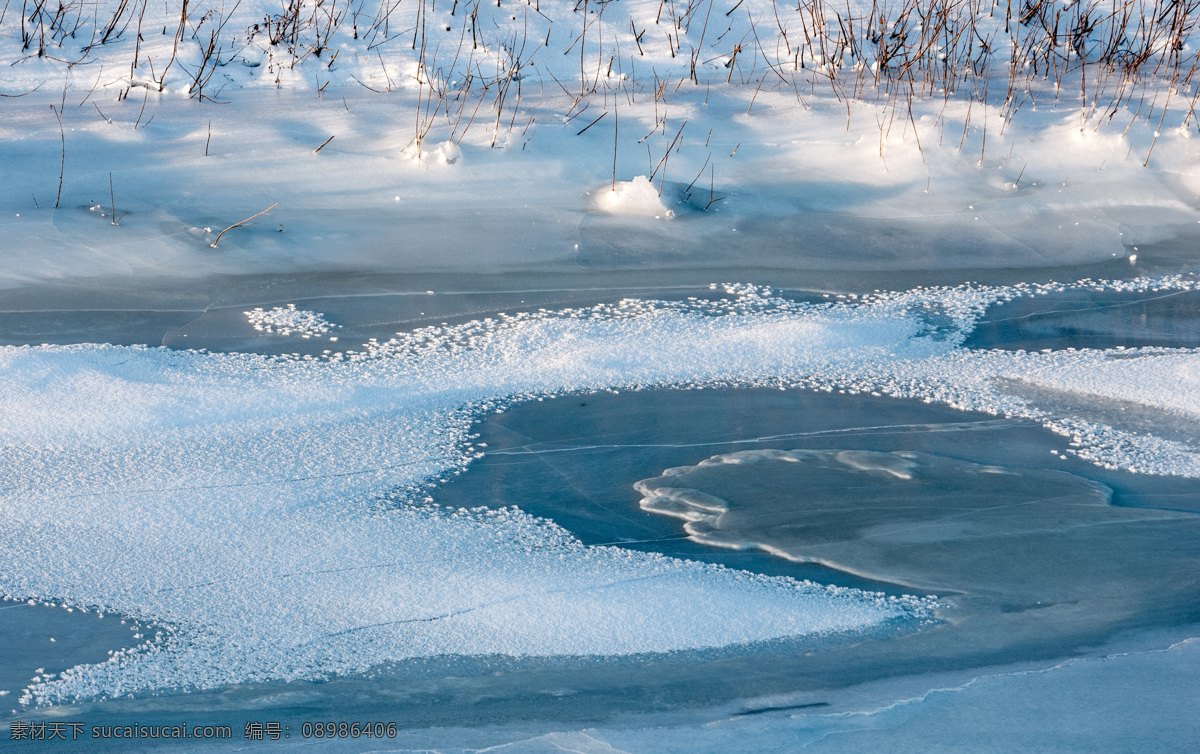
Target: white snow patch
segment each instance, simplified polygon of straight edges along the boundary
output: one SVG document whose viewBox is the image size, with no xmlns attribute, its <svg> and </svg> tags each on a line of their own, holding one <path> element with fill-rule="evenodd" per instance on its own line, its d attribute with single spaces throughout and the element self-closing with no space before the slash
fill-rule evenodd
<svg viewBox="0 0 1200 754">
<path fill-rule="evenodd" d="M 462 150 L 455 142 L 445 141 L 430 149 L 426 149 L 423 144 L 416 142 L 406 147 L 404 152 L 412 161 L 422 165 L 430 165 L 447 166 L 457 164 L 462 158 Z"/>
<path fill-rule="evenodd" d="M 659 191 L 645 175 L 636 177 L 629 181 L 616 182 L 615 186 L 599 191 L 596 196 L 596 206 L 601 210 L 611 214 L 640 216 L 660 218 L 674 218 L 675 212 L 664 204 Z"/>
<path fill-rule="evenodd" d="M 258 307 L 244 313 L 250 323 L 256 331 L 282 336 L 297 335 L 306 338 L 331 332 L 339 327 L 325 319 L 323 313 L 297 309 L 295 304 L 289 304 L 285 307 L 277 307 L 267 310 Z"/>
</svg>

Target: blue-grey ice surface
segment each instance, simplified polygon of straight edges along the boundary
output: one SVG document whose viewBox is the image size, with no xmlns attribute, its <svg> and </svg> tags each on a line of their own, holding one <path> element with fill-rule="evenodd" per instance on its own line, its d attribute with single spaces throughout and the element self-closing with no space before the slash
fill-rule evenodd
<svg viewBox="0 0 1200 754">
<path fill-rule="evenodd" d="M 444 707 L 428 724 L 523 720 L 550 737 L 643 710 L 683 742 L 699 720 L 724 715 L 788 749 L 800 729 L 830 731 L 824 704 L 880 719 L 927 707 L 871 685 L 883 675 L 951 674 L 971 690 L 971 668 L 1074 656 L 1118 640 L 1123 629 L 1175 630 L 1192 622 L 1196 557 L 1192 503 L 1114 507 L 1113 487 L 1086 477 L 1190 480 L 1198 474 L 1195 445 L 1184 431 L 1170 440 L 1128 428 L 1104 407 L 1134 405 L 1183 427 L 1196 413 L 1197 355 L 1188 349 L 993 351 L 962 347 L 977 318 L 1004 301 L 1094 287 L 1130 295 L 1195 289 L 1188 276 L 1069 286 L 962 287 L 848 298 L 788 297 L 757 286 L 725 285 L 685 299 L 628 298 L 595 306 L 505 314 L 407 331 L 350 349 L 326 313 L 287 306 L 244 310 L 245 326 L 269 339 L 324 340 L 320 354 L 268 356 L 104 345 L 5 347 L 2 424 L 11 471 L 4 484 L 4 588 L 10 599 L 138 618 L 144 627 L 107 660 L 45 670 L 9 693 L 24 705 L 73 705 L 80 714 L 161 718 L 192 708 L 231 719 L 208 700 L 215 691 L 295 720 L 301 707 L 408 713 L 407 728 L 436 697 Z M 471 433 L 478 419 L 546 407 L 558 437 L 537 453 L 539 464 L 607 445 L 593 430 L 573 438 L 569 405 L 600 395 L 612 406 L 654 400 L 651 388 L 688 388 L 673 396 L 709 396 L 713 412 L 742 391 L 908 406 L 908 422 L 858 422 L 803 432 L 703 440 L 704 414 L 671 418 L 658 431 L 690 465 L 645 469 L 629 478 L 625 499 L 591 500 L 608 518 L 572 530 L 523 512 L 493 465 L 487 494 L 448 508 L 438 487 L 473 474 L 471 463 L 514 456 Z M 1041 434 L 1042 461 L 954 457 L 904 447 L 913 434 L 962 432 L 945 415 L 980 422 L 968 409 Z M 756 550 L 833 569 L 795 572 L 705 555 L 682 561 L 638 540 L 642 516 L 688 521 L 682 534 L 713 550 Z M 1088 415 L 1040 397 L 1046 390 L 1091 402 Z M 513 731 L 485 726 L 463 741 L 500 740 Z M 662 747 L 664 740 L 647 731 L 628 741 L 633 749 Z M 473 686 L 497 702 L 466 714 Z M 1079 668 L 1140 667 L 1160 655 Z M 1128 484 L 1131 497 L 1171 494 Z M 534 710 L 546 694 L 571 701 Z M 1169 651 L 1191 658 L 1187 642 Z"/>
</svg>

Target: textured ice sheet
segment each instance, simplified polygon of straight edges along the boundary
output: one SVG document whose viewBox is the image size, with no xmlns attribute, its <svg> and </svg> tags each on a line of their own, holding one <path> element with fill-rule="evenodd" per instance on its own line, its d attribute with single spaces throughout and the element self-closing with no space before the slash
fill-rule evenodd
<svg viewBox="0 0 1200 754">
<path fill-rule="evenodd" d="M 762 449 L 721 454 L 637 483 L 642 509 L 680 519 L 690 539 L 733 550 L 756 548 L 799 562 L 817 562 L 857 574 L 931 591 L 1000 596 L 1027 609 L 1049 610 L 1058 603 L 1071 604 L 1069 624 L 1105 621 L 1114 604 L 1122 615 L 1140 602 L 1177 601 L 1184 605 L 1196 565 L 1195 555 L 1178 546 L 1200 535 L 1200 518 L 1192 513 L 1112 507 L 1108 487 L 1068 473 L 1044 469 L 1022 470 L 970 463 L 924 453 L 851 450 L 792 450 Z M 1170 584 L 1161 584 L 1163 573 L 1175 575 Z M 1065 636 L 1074 626 L 1059 629 Z"/>
<path fill-rule="evenodd" d="M 919 291 L 817 305 L 791 303 L 752 286 L 727 286 L 721 301 L 630 301 L 590 308 L 503 316 L 457 326 L 428 328 L 322 359 L 209 354 L 111 346 L 21 347 L 1 349 L 0 429 L 7 472 L 0 484 L 0 569 L 6 594 L 118 610 L 165 624 L 153 646 L 33 687 L 34 697 L 50 700 L 176 686 L 201 686 L 357 671 L 387 660 L 438 654 L 610 654 L 708 647 L 864 627 L 921 613 L 919 604 L 759 577 L 649 555 L 580 546 L 554 525 L 514 511 L 438 511 L 420 506 L 422 488 L 460 471 L 481 449 L 470 444 L 470 417 L 531 397 L 573 391 L 670 385 L 759 384 L 912 395 L 953 405 L 1044 418 L 1102 463 L 1179 474 L 1197 474 L 1194 451 L 1184 446 L 1054 416 L 994 388 L 1001 375 L 1039 379 L 1046 366 L 1102 363 L 1110 354 L 968 352 L 958 346 L 981 309 L 993 301 L 1038 290 L 968 288 Z M 1103 373 L 1116 384 L 1154 373 L 1163 361 L 1200 362 L 1197 353 L 1121 351 L 1120 368 Z M 1169 399 L 1181 411 L 1196 403 L 1193 391 Z M 1179 279 L 1137 283 L 1148 286 L 1192 286 Z"/>
</svg>

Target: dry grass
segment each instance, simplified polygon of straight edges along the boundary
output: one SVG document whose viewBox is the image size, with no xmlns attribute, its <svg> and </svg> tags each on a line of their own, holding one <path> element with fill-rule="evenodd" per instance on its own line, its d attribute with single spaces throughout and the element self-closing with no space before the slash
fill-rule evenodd
<svg viewBox="0 0 1200 754">
<path fill-rule="evenodd" d="M 440 12 L 434 0 L 283 0 L 278 13 L 268 14 L 245 28 L 233 23 L 239 4 L 204 7 L 201 0 L 180 0 L 163 35 L 173 33 L 170 55 L 155 61 L 145 47 L 148 0 L 116 0 L 103 16 L 83 0 L 19 0 L 10 0 L 0 15 L 0 36 L 19 37 L 23 52 L 76 67 L 103 48 L 123 44 L 131 50 L 130 81 L 144 68 L 160 89 L 176 65 L 185 72 L 188 95 L 203 102 L 217 102 L 221 69 L 250 50 L 266 56 L 267 73 L 280 82 L 284 73 L 304 64 L 323 94 L 339 55 L 338 40 L 355 40 L 365 52 L 350 53 L 360 68 L 377 59 L 378 75 L 352 79 L 375 92 L 415 87 L 411 142 L 418 154 L 427 140 L 460 142 L 472 128 L 487 127 L 492 146 L 533 124 L 528 82 L 570 98 L 567 123 L 593 108 L 577 133 L 581 136 L 614 109 L 618 96 L 631 106 L 641 97 L 653 97 L 654 127 L 639 142 L 668 139 L 667 102 L 682 87 L 752 87 L 747 116 L 763 90 L 789 93 L 804 108 L 808 98 L 824 92 L 843 104 L 850 119 L 854 100 L 880 104 L 885 115 L 878 120 L 881 147 L 895 126 L 915 129 L 914 101 L 963 102 L 967 105 L 961 147 L 970 128 L 984 129 L 979 152 L 987 151 L 987 127 L 1001 130 L 1026 107 L 1047 99 L 1078 103 L 1080 128 L 1128 127 L 1142 118 L 1147 124 L 1193 126 L 1200 87 L 1195 79 L 1200 57 L 1185 47 L 1200 18 L 1200 0 L 889 0 L 854 5 L 828 0 L 772 0 L 769 9 L 739 0 L 659 1 L 654 20 L 631 16 L 616 0 L 556 0 L 574 10 L 549 18 L 536 0 L 442 0 Z M 646 60 L 649 53 L 687 62 L 682 76 L 661 75 Z M 578 74 L 556 77 L 564 61 L 544 62 L 553 36 Z M 395 71 L 398 50 L 414 65 L 407 72 Z M 987 123 L 987 106 L 1000 108 L 1000 122 Z M 653 169 L 665 168 L 671 145 Z"/>
</svg>

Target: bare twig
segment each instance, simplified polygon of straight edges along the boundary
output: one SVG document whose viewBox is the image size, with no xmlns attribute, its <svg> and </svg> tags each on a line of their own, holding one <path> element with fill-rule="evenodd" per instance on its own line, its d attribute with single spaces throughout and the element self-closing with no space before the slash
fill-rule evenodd
<svg viewBox="0 0 1200 754">
<path fill-rule="evenodd" d="M 142 118 L 148 97 L 149 92 L 149 88 L 146 88 L 142 105 L 137 119 L 134 126 L 134 130 L 137 130 Z"/>
<path fill-rule="evenodd" d="M 118 223 L 115 211 L 115 193 L 113 187 L 112 174 L 110 170 L 109 174 L 110 192 L 110 204 L 112 215 L 111 225 L 116 226 Z"/>
<path fill-rule="evenodd" d="M 18 98 L 26 96 L 31 93 L 35 92 L 43 86 L 46 82 L 43 81 L 42 83 L 30 90 L 23 92 L 19 94 L 14 94 L 0 93 L 0 98 Z"/>
<path fill-rule="evenodd" d="M 224 233 L 231 229 L 247 224 L 252 220 L 267 213 L 279 205 L 278 201 L 266 209 L 239 222 L 233 224 L 227 227 L 219 233 L 214 241 L 211 245 L 212 248 L 216 248 L 220 238 Z"/>
<path fill-rule="evenodd" d="M 598 117 L 582 129 L 576 133 L 580 135 L 597 123 L 604 117 L 608 114 L 605 112 Z"/>
<path fill-rule="evenodd" d="M 336 137 L 332 134 L 327 140 L 320 145 L 320 146 L 313 150 L 313 154 L 317 154 L 329 143 Z"/>
<path fill-rule="evenodd" d="M 612 183 L 612 189 L 615 193 L 615 188 L 617 164 L 617 153 L 619 129 L 619 120 L 616 101 L 614 98 L 614 137 L 613 160 Z"/>
<path fill-rule="evenodd" d="M 60 173 L 57 193 L 56 196 L 55 208 L 59 207 L 65 169 L 65 132 L 63 128 L 61 111 L 51 106 L 52 111 L 55 113 L 60 131 L 61 150 L 60 165 Z"/>
</svg>

